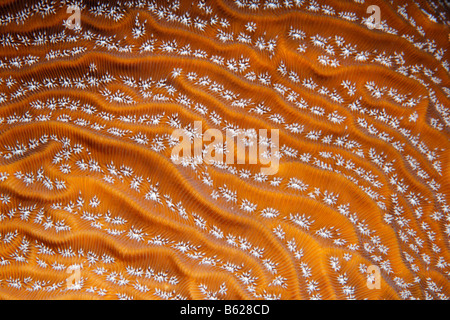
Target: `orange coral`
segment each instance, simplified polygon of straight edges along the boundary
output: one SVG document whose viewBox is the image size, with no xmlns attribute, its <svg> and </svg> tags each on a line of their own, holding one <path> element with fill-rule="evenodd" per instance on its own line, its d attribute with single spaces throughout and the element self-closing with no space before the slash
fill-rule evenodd
<svg viewBox="0 0 450 320">
<path fill-rule="evenodd" d="M 76 298 L 85 299 L 446 299 L 450 293 L 449 134 L 449 47 L 448 12 L 438 3 L 423 1 L 373 1 L 370 5 L 362 1 L 324 1 L 306 0 L 168 1 L 134 0 L 119 4 L 107 2 L 39 0 L 3 2 L 0 12 L 0 131 L 0 297 L 6 299 Z M 205 131 L 211 129 L 238 134 L 250 129 L 275 129 L 279 136 L 277 151 L 271 150 L 263 157 L 280 160 L 275 175 L 262 174 L 262 157 L 256 164 L 212 162 L 183 154 L 177 163 L 173 150 L 178 141 L 171 136 L 177 128 L 191 137 L 203 138 L 200 146 L 206 151 Z M 233 148 L 230 144 L 216 145 L 214 155 L 225 155 Z M 274 135 L 254 141 L 261 147 L 275 145 Z M 202 133 L 194 130 L 194 121 L 202 121 Z"/>
</svg>

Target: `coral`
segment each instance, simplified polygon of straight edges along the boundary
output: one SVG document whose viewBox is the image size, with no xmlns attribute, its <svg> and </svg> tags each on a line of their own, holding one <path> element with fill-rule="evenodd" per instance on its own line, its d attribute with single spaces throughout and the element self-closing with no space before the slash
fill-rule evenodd
<svg viewBox="0 0 450 320">
<path fill-rule="evenodd" d="M 42 0 L 34 1 L 2 1 L 0 11 L 0 299 L 449 299 L 450 289 L 449 128 L 450 124 L 449 29 L 448 9 L 440 1 L 260 0 L 128 1 Z M 262 150 L 255 159 L 237 154 L 224 158 L 241 147 L 209 138 L 230 133 L 250 151 L 252 146 Z M 182 133 L 189 143 L 190 154 L 173 153 L 179 142 L 174 132 Z M 269 158 L 276 171 L 266 173 Z"/>
</svg>

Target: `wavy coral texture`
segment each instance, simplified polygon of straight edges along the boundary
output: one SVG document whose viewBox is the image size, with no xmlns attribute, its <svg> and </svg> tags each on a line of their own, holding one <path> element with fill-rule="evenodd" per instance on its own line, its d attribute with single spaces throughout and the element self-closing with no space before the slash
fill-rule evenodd
<svg viewBox="0 0 450 320">
<path fill-rule="evenodd" d="M 152 1 L 140 0 L 123 2 L 42 0 L 38 1 L 3 1 L 0 6 L 0 297 L 4 299 L 448 299 L 450 293 L 449 118 L 449 47 L 448 8 L 438 1 L 246 1 Z M 200 136 L 207 130 L 276 129 L 279 133 L 279 168 L 273 176 L 259 173 L 264 164 L 206 163 L 188 156 L 177 165 L 171 152 L 175 143 L 170 134 L 177 128 Z M 371 20 L 370 4 L 379 8 L 381 21 Z M 193 131 L 194 121 L 202 121 L 202 133 Z M 228 152 L 222 145 L 215 152 Z"/>
</svg>

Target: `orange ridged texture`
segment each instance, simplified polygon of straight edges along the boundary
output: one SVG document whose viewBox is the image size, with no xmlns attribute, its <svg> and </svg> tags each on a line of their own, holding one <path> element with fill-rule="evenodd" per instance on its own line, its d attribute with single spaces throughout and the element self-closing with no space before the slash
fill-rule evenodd
<svg viewBox="0 0 450 320">
<path fill-rule="evenodd" d="M 0 299 L 448 299 L 450 294 L 450 145 L 449 8 L 439 1 L 298 0 L 176 1 L 131 0 L 126 2 L 41 0 L 0 2 Z M 276 129 L 279 133 L 279 168 L 274 175 L 261 175 L 262 164 L 206 164 L 187 157 L 181 165 L 173 163 L 171 133 L 179 128 L 193 133 L 194 121 L 202 121 L 202 135 L 208 129 L 218 129 L 225 135 L 227 129 Z M 65 21 L 79 9 L 79 27 L 73 28 Z M 378 269 L 379 287 L 373 288 L 369 267 Z M 379 9 L 381 21 L 370 20 L 369 5 Z"/>
</svg>

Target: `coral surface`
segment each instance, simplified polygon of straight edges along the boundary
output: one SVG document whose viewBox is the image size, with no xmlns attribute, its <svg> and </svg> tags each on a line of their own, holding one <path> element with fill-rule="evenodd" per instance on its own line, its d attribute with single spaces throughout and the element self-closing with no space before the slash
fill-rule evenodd
<svg viewBox="0 0 450 320">
<path fill-rule="evenodd" d="M 320 0 L 189 0 L 185 1 L 127 0 L 122 1 L 42 0 L 0 2 L 0 299 L 448 299 L 450 295 L 450 144 L 449 9 L 442 1 Z M 182 139 L 189 143 L 189 152 L 174 152 Z M 239 140 L 249 154 L 226 156 L 239 150 Z M 250 148 L 264 149 L 251 161 Z M 228 133 L 237 145 L 224 138 Z M 271 165 L 276 169 L 272 172 L 264 171 Z"/>
</svg>

